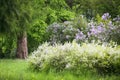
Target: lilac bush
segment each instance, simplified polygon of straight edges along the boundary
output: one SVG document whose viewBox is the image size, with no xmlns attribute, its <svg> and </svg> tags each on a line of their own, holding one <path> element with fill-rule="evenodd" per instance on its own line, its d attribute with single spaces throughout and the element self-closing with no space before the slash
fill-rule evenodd
<svg viewBox="0 0 120 80">
<path fill-rule="evenodd" d="M 79 41 L 83 41 L 88 40 L 90 42 L 93 40 L 98 41 L 98 40 L 102 42 L 107 42 L 114 41 L 118 43 L 119 45 L 120 43 L 119 39 L 120 41 L 120 17 L 117 17 L 112 20 L 110 19 L 111 15 L 110 17 L 109 13 L 105 13 L 101 18 L 102 21 L 99 23 L 91 21 L 86 28 L 86 32 L 84 32 L 86 34 L 83 34 L 83 32 L 82 31 L 77 33 L 76 36 L 76 40 Z"/>
<path fill-rule="evenodd" d="M 89 27 L 90 28 L 88 32 L 89 34 L 88 39 L 92 39 L 90 38 L 93 37 L 93 39 L 103 41 L 101 42 L 105 41 L 108 41 L 111 30 L 110 30 L 105 27 L 106 25 L 102 23 L 96 25 L 95 26 L 93 22 Z"/>
<path fill-rule="evenodd" d="M 70 42 L 73 41 L 74 38 L 76 33 L 77 33 L 77 29 L 73 27 L 72 22 L 68 21 L 63 22 L 65 23 L 54 23 L 49 26 L 48 27 L 47 31 L 50 36 L 50 42 L 53 44 L 58 42 L 63 43 L 67 41 L 69 42 L 70 40 Z"/>
<path fill-rule="evenodd" d="M 53 44 L 59 41 L 61 40 L 59 39 L 63 39 L 63 34 L 62 36 L 63 32 L 63 29 L 66 27 L 62 24 L 58 23 L 55 23 L 51 24 L 49 27 L 48 25 L 47 31 L 49 35 L 50 39 L 50 42 Z"/>
<path fill-rule="evenodd" d="M 78 30 L 78 34 L 77 32 L 75 39 L 76 37 L 76 40 L 81 40 L 82 41 L 86 39 L 86 36 L 82 31 Z"/>
<path fill-rule="evenodd" d="M 110 17 L 109 13 L 104 13 L 106 14 L 102 14 L 104 15 L 102 16 L 100 21 L 92 21 L 92 19 L 89 23 L 88 22 L 86 26 L 87 27 L 83 26 L 84 20 L 86 24 L 86 22 L 84 19 L 82 23 L 81 24 L 81 20 L 76 21 L 78 22 L 70 21 L 66 21 L 63 23 L 54 23 L 49 26 L 48 27 L 47 31 L 49 32 L 50 38 L 50 42 L 55 43 L 57 42 L 64 43 L 67 41 L 70 42 L 74 40 L 75 39 L 76 41 L 81 43 L 82 42 L 86 42 L 84 41 L 90 42 L 94 41 L 107 42 L 113 41 L 114 42 L 118 42 L 116 43 L 120 44 L 120 18 L 119 16 L 115 17 L 117 18 L 111 19 L 111 15 Z M 81 25 L 80 27 L 78 26 Z"/>
</svg>

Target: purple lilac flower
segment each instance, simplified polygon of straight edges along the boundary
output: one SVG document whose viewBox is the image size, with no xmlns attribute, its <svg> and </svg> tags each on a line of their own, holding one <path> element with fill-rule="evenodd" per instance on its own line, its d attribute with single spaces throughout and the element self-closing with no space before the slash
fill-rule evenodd
<svg viewBox="0 0 120 80">
<path fill-rule="evenodd" d="M 110 17 L 109 13 L 105 13 L 102 15 L 102 19 L 105 20 L 109 19 Z"/>
<path fill-rule="evenodd" d="M 91 34 L 93 35 L 97 35 L 98 34 L 98 30 L 94 28 L 90 29 Z"/>
<path fill-rule="evenodd" d="M 104 28 L 100 26 L 97 26 L 98 33 L 102 33 L 100 32 L 104 31 Z"/>
<path fill-rule="evenodd" d="M 86 36 L 87 35 L 82 34 L 84 33 L 80 31 L 76 34 L 76 40 L 84 40 Z"/>
<path fill-rule="evenodd" d="M 87 32 L 88 37 L 92 36 L 91 35 L 91 33 L 89 32 Z"/>
</svg>

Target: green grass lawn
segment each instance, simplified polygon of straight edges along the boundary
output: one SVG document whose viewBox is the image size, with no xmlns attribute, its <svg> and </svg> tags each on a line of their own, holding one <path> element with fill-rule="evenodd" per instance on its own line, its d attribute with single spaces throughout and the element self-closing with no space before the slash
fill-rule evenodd
<svg viewBox="0 0 120 80">
<path fill-rule="evenodd" d="M 78 76 L 76 76 L 66 72 L 67 73 L 60 73 L 62 74 L 58 73 L 51 73 L 53 72 L 48 73 L 32 72 L 29 68 L 28 70 L 28 65 L 27 61 L 23 60 L 13 59 L 15 60 L 7 59 L 1 59 L 0 62 L 0 80 L 120 80 L 120 76 L 110 75 L 112 76 L 102 76 L 95 74 L 86 74 Z"/>
</svg>

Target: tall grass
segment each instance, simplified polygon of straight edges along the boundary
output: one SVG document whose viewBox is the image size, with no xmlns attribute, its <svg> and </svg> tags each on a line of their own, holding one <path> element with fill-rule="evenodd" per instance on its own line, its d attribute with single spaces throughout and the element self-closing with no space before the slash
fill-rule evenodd
<svg viewBox="0 0 120 80">
<path fill-rule="evenodd" d="M 110 75 L 112 76 L 102 76 L 95 74 L 94 75 L 90 73 L 85 74 L 77 76 L 74 75 L 69 73 L 69 72 L 56 73 L 50 72 L 49 73 L 41 72 L 37 73 L 39 72 L 32 72 L 32 71 L 28 69 L 28 64 L 26 60 L 22 60 L 14 59 L 16 60 L 8 59 L 4 59 L 0 60 L 0 80 L 119 80 L 120 78 L 120 76 Z"/>
</svg>

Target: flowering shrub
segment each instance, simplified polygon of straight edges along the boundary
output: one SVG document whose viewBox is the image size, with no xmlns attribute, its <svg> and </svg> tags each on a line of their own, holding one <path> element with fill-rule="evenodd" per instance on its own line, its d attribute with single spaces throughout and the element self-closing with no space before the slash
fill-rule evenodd
<svg viewBox="0 0 120 80">
<path fill-rule="evenodd" d="M 67 41 L 68 42 L 72 42 L 76 37 L 78 41 L 80 38 L 83 42 L 84 40 L 82 39 L 86 39 L 86 35 L 85 35 L 82 33 L 86 31 L 87 23 L 87 21 L 82 17 L 84 16 L 79 16 L 72 21 L 66 21 L 63 23 L 54 23 L 49 26 L 48 25 L 47 31 L 49 35 L 50 33 L 50 42 L 55 43 L 56 42 L 65 43 Z"/>
<path fill-rule="evenodd" d="M 80 41 L 78 40 L 83 41 L 86 39 L 86 36 L 82 31 L 78 30 L 78 34 L 77 32 L 75 39 L 76 38 L 77 41 Z"/>
<path fill-rule="evenodd" d="M 65 43 L 64 45 L 60 44 L 56 44 L 53 46 L 49 45 L 49 43 L 46 43 L 38 47 L 38 49 L 32 53 L 28 60 L 30 64 L 30 66 L 33 70 L 44 71 L 49 71 L 53 69 L 54 70 L 57 72 L 63 71 L 67 71 L 66 70 L 76 74 L 80 74 L 82 70 L 84 72 L 88 70 L 93 72 L 96 71 L 100 73 L 116 73 L 120 74 L 120 48 L 114 47 L 109 46 L 111 45 L 100 45 L 93 43 L 87 43 L 89 44 L 83 43 L 82 45 L 78 44 L 74 41 L 71 43 Z"/>
<path fill-rule="evenodd" d="M 80 43 L 83 42 L 92 42 L 93 40 L 95 41 L 108 42 L 108 43 L 112 41 L 117 43 L 120 44 L 120 21 L 119 16 L 115 18 L 112 20 L 110 15 L 108 14 L 110 13 L 105 13 L 101 18 L 99 15 L 99 19 L 95 21 L 93 21 L 91 20 L 88 24 L 87 22 L 84 18 L 83 16 L 78 16 L 78 18 L 76 18 L 72 21 L 66 21 L 63 23 L 54 23 L 49 26 L 48 25 L 47 31 L 49 35 L 50 33 L 50 42 L 54 43 L 56 42 L 65 43 L 66 41 L 71 42 L 75 39 L 76 39 L 76 41 Z"/>
<path fill-rule="evenodd" d="M 77 29 L 73 27 L 72 22 L 68 21 L 67 21 L 63 23 L 54 23 L 49 26 L 48 25 L 47 31 L 50 36 L 50 42 L 53 44 L 57 42 L 63 43 L 67 41 L 72 41 L 74 39 L 76 32 L 77 34 Z"/>
<path fill-rule="evenodd" d="M 90 21 L 92 22 L 88 23 L 88 27 L 86 27 L 86 30 L 82 31 L 81 30 L 78 34 L 77 32 L 76 39 L 77 41 L 81 41 L 88 40 L 90 42 L 93 40 L 97 40 L 95 41 L 100 40 L 102 42 L 108 42 L 113 41 L 118 43 L 119 45 L 120 43 L 119 39 L 120 41 L 120 34 L 119 36 L 120 32 L 120 23 L 119 25 L 120 22 L 119 17 L 115 18 L 112 20 L 110 19 L 111 15 L 110 17 L 109 13 L 104 13 L 106 14 L 102 14 L 104 15 L 102 16 L 100 21 L 96 22 Z"/>
</svg>

